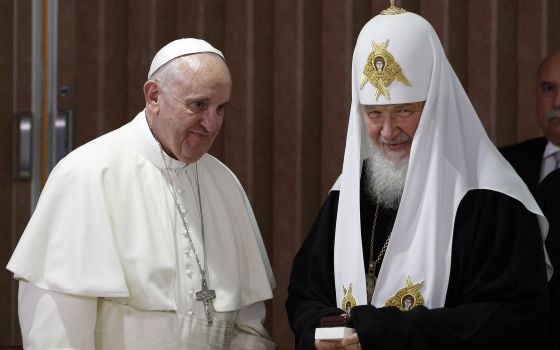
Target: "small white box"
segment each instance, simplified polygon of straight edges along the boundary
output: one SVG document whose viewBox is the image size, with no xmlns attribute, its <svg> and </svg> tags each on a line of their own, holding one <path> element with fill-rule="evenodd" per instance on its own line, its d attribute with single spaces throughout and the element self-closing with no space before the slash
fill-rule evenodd
<svg viewBox="0 0 560 350">
<path fill-rule="evenodd" d="M 316 328 L 315 335 L 315 339 L 320 340 L 340 340 L 356 332 L 353 328 L 345 327 L 323 327 L 321 328 Z"/>
</svg>

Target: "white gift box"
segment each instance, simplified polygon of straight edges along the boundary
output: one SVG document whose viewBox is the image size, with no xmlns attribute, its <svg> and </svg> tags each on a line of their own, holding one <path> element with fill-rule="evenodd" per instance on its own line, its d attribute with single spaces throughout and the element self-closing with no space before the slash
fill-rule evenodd
<svg viewBox="0 0 560 350">
<path fill-rule="evenodd" d="M 345 327 L 323 327 L 321 328 L 316 328 L 315 335 L 315 340 L 340 340 L 356 332 L 353 328 Z"/>
</svg>

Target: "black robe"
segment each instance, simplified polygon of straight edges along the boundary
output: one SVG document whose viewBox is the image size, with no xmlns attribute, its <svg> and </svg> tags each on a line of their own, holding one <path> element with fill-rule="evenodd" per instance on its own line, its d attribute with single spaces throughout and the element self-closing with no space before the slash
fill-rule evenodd
<svg viewBox="0 0 560 350">
<path fill-rule="evenodd" d="M 477 349 L 481 348 L 544 349 L 546 345 L 549 319 L 546 272 L 542 242 L 536 216 L 527 211 L 521 203 L 503 194 L 487 190 L 475 190 L 467 193 L 459 206 L 454 229 L 450 274 L 445 307 L 434 309 L 418 306 L 404 313 L 393 307 L 355 306 L 351 312 L 351 318 L 363 349 Z M 296 336 L 296 349 L 313 349 L 314 332 L 322 316 L 343 314 L 336 302 L 333 261 L 335 228 L 339 195 L 339 191 L 332 191 L 326 200 L 308 236 L 293 262 L 286 306 L 290 324 Z M 363 193 L 361 199 L 362 232 L 365 260 L 369 259 L 369 249 L 374 205 Z M 376 256 L 393 223 L 395 213 L 384 211 L 375 233 Z"/>
<path fill-rule="evenodd" d="M 536 198 L 542 210 L 549 222 L 549 230 L 546 242 L 547 251 L 554 270 L 554 274 L 549 282 L 549 293 L 551 305 L 551 332 L 550 337 L 553 350 L 560 350 L 560 248 L 560 168 L 547 175 L 539 185 L 537 191 Z"/>
</svg>

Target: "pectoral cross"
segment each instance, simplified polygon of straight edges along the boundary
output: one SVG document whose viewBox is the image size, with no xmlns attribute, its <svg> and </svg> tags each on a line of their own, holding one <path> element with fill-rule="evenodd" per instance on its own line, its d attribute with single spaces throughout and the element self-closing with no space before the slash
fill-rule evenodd
<svg viewBox="0 0 560 350">
<path fill-rule="evenodd" d="M 366 283 L 367 297 L 367 301 L 368 305 L 371 304 L 372 297 L 374 292 L 377 280 L 377 277 L 375 276 L 376 264 L 375 262 L 370 262 L 368 272 L 366 275 Z"/>
<path fill-rule="evenodd" d="M 196 298 L 198 301 L 202 301 L 204 305 L 205 313 L 208 325 L 212 325 L 213 321 L 212 311 L 211 310 L 212 304 L 211 300 L 216 298 L 216 294 L 214 290 L 209 289 L 207 283 L 205 275 L 205 271 L 202 271 L 202 287 L 200 291 L 196 292 Z"/>
</svg>

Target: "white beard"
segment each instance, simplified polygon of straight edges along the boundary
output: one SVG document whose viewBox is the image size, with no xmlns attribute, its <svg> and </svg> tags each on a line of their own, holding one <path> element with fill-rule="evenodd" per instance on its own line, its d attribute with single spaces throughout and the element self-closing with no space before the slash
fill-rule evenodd
<svg viewBox="0 0 560 350">
<path fill-rule="evenodd" d="M 369 195 L 382 206 L 393 209 L 398 208 L 404 187 L 408 167 L 409 155 L 403 156 L 400 153 L 387 156 L 380 147 L 369 142 L 369 145 L 365 164 L 367 177 L 366 189 Z"/>
</svg>

